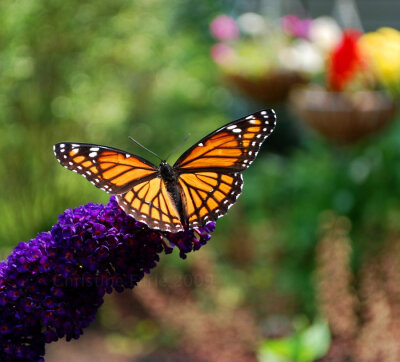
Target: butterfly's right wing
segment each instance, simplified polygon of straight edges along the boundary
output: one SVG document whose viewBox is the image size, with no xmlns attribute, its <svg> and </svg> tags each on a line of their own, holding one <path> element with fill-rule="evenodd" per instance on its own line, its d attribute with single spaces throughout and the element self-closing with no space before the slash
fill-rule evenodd
<svg viewBox="0 0 400 362">
<path fill-rule="evenodd" d="M 179 178 L 179 183 L 182 190 L 182 198 L 185 206 L 186 216 L 189 227 L 201 227 L 211 221 L 215 221 L 220 217 L 226 214 L 229 208 L 234 204 L 241 193 L 243 184 L 243 180 L 241 172 L 230 173 L 226 173 L 211 171 L 200 171 L 198 172 L 181 174 Z"/>
<path fill-rule="evenodd" d="M 182 198 L 184 202 L 187 220 L 190 227 L 199 227 L 224 215 L 235 202 L 241 193 L 243 181 L 241 172 L 250 166 L 256 157 L 264 140 L 273 132 L 276 124 L 276 116 L 273 110 L 267 109 L 249 115 L 227 124 L 208 135 L 186 151 L 177 161 L 174 167 L 179 176 L 178 181 L 182 191 Z"/>
<path fill-rule="evenodd" d="M 249 115 L 229 123 L 206 136 L 183 153 L 175 163 L 173 167 L 179 174 L 210 170 L 219 171 L 224 171 L 228 173 L 233 173 L 242 171 L 248 168 L 255 159 L 264 141 L 273 131 L 276 125 L 276 117 L 275 112 L 271 109 L 266 109 Z"/>
</svg>

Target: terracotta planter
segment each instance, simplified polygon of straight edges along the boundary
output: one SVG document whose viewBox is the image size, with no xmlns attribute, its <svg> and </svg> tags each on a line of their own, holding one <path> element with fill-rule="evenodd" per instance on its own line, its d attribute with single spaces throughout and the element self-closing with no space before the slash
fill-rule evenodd
<svg viewBox="0 0 400 362">
<path fill-rule="evenodd" d="M 291 104 L 301 120 L 319 133 L 323 135 L 330 140 L 340 144 L 351 144 L 369 135 L 376 133 L 389 124 L 394 118 L 397 108 L 395 103 L 387 97 L 384 93 L 376 91 L 368 91 L 349 93 L 341 93 L 329 92 L 319 88 L 298 88 L 291 93 L 290 98 Z"/>
<path fill-rule="evenodd" d="M 224 77 L 226 82 L 233 86 L 245 95 L 259 102 L 267 105 L 273 103 L 278 103 L 286 100 L 291 90 L 294 85 L 303 84 L 307 83 L 307 79 L 298 72 L 290 71 L 275 70 L 257 77 L 252 77 L 240 74 L 226 74 Z"/>
</svg>

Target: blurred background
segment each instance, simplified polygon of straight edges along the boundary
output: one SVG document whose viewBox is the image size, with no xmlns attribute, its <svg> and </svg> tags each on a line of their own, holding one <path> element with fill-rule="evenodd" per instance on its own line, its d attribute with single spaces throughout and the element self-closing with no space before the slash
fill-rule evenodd
<svg viewBox="0 0 400 362">
<path fill-rule="evenodd" d="M 182 261 L 177 254 L 163 256 L 159 266 L 132 291 L 107 296 L 95 322 L 78 341 L 54 343 L 48 346 L 47 361 L 377 361 L 400 361 L 400 129 L 398 109 L 400 90 L 400 3 L 395 0 L 307 0 L 225 0 L 179 1 L 143 0 L 59 1 L 1 1 L 0 6 L 0 250 L 3 260 L 17 244 L 51 228 L 60 212 L 90 202 L 107 203 L 108 195 L 62 167 L 55 160 L 51 145 L 63 141 L 96 143 L 118 147 L 158 162 L 127 139 L 129 134 L 163 157 L 190 132 L 188 146 L 223 124 L 263 108 L 275 108 L 278 118 L 277 128 L 250 169 L 244 173 L 245 189 L 237 204 L 219 222 L 209 244 Z"/>
</svg>

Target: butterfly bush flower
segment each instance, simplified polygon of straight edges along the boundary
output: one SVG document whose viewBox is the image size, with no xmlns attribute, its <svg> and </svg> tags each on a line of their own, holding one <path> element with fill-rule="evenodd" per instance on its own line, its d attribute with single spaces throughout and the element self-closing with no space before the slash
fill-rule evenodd
<svg viewBox="0 0 400 362">
<path fill-rule="evenodd" d="M 64 337 L 68 340 L 79 337 L 83 331 L 94 319 L 98 308 L 102 305 L 104 295 L 113 291 L 121 292 L 126 288 L 132 288 L 159 262 L 159 254 L 172 252 L 166 241 L 180 250 L 180 257 L 185 258 L 187 253 L 197 250 L 209 240 L 216 223 L 209 223 L 203 228 L 175 233 L 168 233 L 152 230 L 143 224 L 126 215 L 118 205 L 113 196 L 107 205 L 89 204 L 65 211 L 50 231 L 41 233 L 35 238 L 27 242 L 20 242 L 8 258 L 0 263 L 0 361 L 43 361 L 46 344 Z"/>
</svg>

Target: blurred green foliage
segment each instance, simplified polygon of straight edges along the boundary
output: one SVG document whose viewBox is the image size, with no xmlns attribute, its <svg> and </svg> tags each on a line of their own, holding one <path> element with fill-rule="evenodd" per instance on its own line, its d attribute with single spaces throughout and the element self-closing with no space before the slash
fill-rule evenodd
<svg viewBox="0 0 400 362">
<path fill-rule="evenodd" d="M 12 246 L 19 240 L 25 240 L 54 224 L 57 214 L 68 208 L 91 201 L 105 201 L 107 196 L 58 166 L 52 154 L 52 144 L 61 141 L 101 143 L 141 153 L 127 138 L 132 135 L 161 155 L 166 155 L 176 143 L 182 140 L 186 133 L 192 133 L 194 139 L 229 119 L 224 110 L 224 104 L 231 102 L 230 95 L 216 82 L 217 76 L 207 55 L 211 40 L 204 31 L 213 12 L 201 21 L 197 30 L 189 21 L 181 21 L 189 11 L 187 2 L 179 1 L 172 5 L 162 1 L 110 1 L 66 2 L 58 1 L 38 2 L 26 0 L 16 2 L 8 1 L 0 3 L 0 85 L 0 144 L 2 184 L 0 199 L 0 238 L 3 246 Z"/>
<path fill-rule="evenodd" d="M 308 362 L 313 361 L 324 356 L 328 350 L 330 341 L 330 336 L 328 324 L 322 321 L 316 321 L 312 326 L 306 326 L 309 324 L 304 320 L 299 320 L 296 324 L 298 324 L 296 333 L 292 336 L 285 338 L 273 340 L 269 340 L 263 343 L 259 350 L 259 362 L 289 362 L 293 361 L 300 362 Z"/>
<path fill-rule="evenodd" d="M 229 2 L 140 0 L 67 1 L 52 0 L 44 1 L 21 0 L 0 2 L 0 208 L 0 245 L 3 256 L 20 241 L 30 239 L 38 232 L 48 230 L 56 221 L 56 216 L 66 209 L 90 202 L 107 202 L 107 195 L 57 163 L 52 152 L 52 144 L 64 141 L 97 143 L 122 148 L 156 161 L 128 141 L 129 134 L 161 155 L 165 155 L 190 132 L 191 143 L 228 121 L 268 105 L 257 105 L 241 100 L 221 83 L 218 73 L 209 56 L 209 49 L 213 42 L 208 33 L 208 24 L 214 16 L 229 6 Z M 293 127 L 294 118 L 278 111 L 278 130 L 269 138 L 275 152 L 263 152 L 251 168 L 244 173 L 245 185 L 243 195 L 225 218 L 218 221 L 217 230 L 207 247 L 218 257 L 217 275 L 226 287 L 223 299 L 235 298 L 236 303 L 250 306 L 256 314 L 265 318 L 276 293 L 290 301 L 286 308 L 288 313 L 315 316 L 317 311 L 313 283 L 314 252 L 320 215 L 327 208 L 349 217 L 353 224 L 354 255 L 353 266 L 356 270 L 366 248 L 376 248 L 389 230 L 399 230 L 400 168 L 400 128 L 398 121 L 378 136 L 352 147 L 335 147 L 297 126 Z M 184 270 L 187 266 L 177 258 L 165 257 L 160 268 L 171 267 Z M 134 331 L 145 339 L 154 332 L 149 326 L 142 325 L 144 332 Z M 289 138 L 282 137 L 288 130 L 293 133 Z"/>
</svg>

